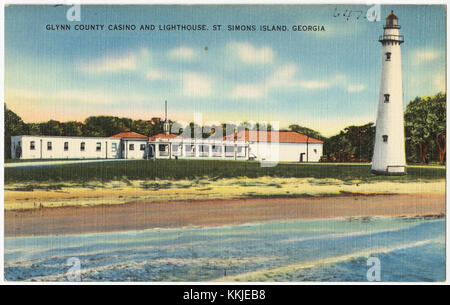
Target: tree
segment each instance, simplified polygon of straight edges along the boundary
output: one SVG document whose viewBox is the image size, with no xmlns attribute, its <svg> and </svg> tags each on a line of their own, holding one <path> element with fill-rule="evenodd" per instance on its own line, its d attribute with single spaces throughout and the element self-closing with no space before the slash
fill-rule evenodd
<svg viewBox="0 0 450 305">
<path fill-rule="evenodd" d="M 5 139 L 5 143 L 4 158 L 11 158 L 11 136 L 22 135 L 27 134 L 28 130 L 27 126 L 23 121 L 20 116 L 19 116 L 9 109 L 7 108 L 5 103 L 4 109 L 5 119 L 5 134 L 4 132 Z"/>
<path fill-rule="evenodd" d="M 322 140 L 322 141 L 326 139 L 327 138 L 323 136 L 318 132 L 309 128 L 301 126 L 296 124 L 293 124 L 289 126 L 289 128 L 292 132 L 293 131 L 303 134 L 316 139 Z"/>
<path fill-rule="evenodd" d="M 351 161 L 368 161 L 372 158 L 374 142 L 373 141 L 375 134 L 375 128 L 373 123 L 369 123 L 361 126 L 349 126 L 340 131 L 340 133 L 325 140 L 324 145 L 324 154 L 332 161 L 344 162 Z"/>
<path fill-rule="evenodd" d="M 446 131 L 446 93 L 439 93 L 432 97 L 426 96 L 421 98 L 417 97 L 408 104 L 405 113 L 405 134 L 407 145 L 407 155 L 409 160 L 413 159 L 410 155 L 416 150 L 419 154 L 419 161 L 426 164 L 432 156 L 429 151 L 432 144 L 434 142 L 439 152 L 439 160 L 441 163 L 445 162 L 446 148 L 445 149 Z"/>
<path fill-rule="evenodd" d="M 47 121 L 49 122 L 41 123 L 40 125 L 41 133 L 42 135 L 55 136 L 59 136 L 63 135 L 63 131 L 62 124 L 58 121 L 52 120 Z"/>
<path fill-rule="evenodd" d="M 446 93 L 439 93 L 431 99 L 429 107 L 430 111 L 430 119 L 432 132 L 434 136 L 434 140 L 437 148 L 438 148 L 439 162 L 444 164 L 446 157 Z"/>
<path fill-rule="evenodd" d="M 89 116 L 85 121 L 85 129 L 86 127 L 85 135 L 92 136 L 97 136 L 108 137 L 118 133 L 123 132 L 130 131 L 132 124 L 133 120 L 128 118 L 121 118 L 110 116 Z"/>
<path fill-rule="evenodd" d="M 83 134 L 83 125 L 81 122 L 73 121 L 69 121 L 61 124 L 62 128 L 62 134 L 65 136 L 82 136 Z"/>
</svg>

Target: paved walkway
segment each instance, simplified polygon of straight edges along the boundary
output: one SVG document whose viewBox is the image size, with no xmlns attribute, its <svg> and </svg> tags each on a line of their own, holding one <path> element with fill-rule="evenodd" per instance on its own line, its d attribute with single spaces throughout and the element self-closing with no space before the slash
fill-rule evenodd
<svg viewBox="0 0 450 305">
<path fill-rule="evenodd" d="M 91 159 L 87 160 L 60 160 L 50 161 L 52 160 L 44 161 L 37 161 L 23 162 L 9 163 L 5 163 L 4 166 L 6 168 L 30 167 L 39 166 L 51 166 L 69 164 L 87 163 L 104 162 L 124 161 L 131 160 L 129 159 Z"/>
</svg>

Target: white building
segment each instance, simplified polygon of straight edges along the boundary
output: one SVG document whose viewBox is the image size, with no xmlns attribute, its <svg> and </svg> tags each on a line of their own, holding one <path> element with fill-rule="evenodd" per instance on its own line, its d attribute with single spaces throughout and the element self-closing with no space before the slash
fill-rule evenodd
<svg viewBox="0 0 450 305">
<path fill-rule="evenodd" d="M 391 12 L 386 18 L 386 23 L 384 27 L 384 33 L 379 39 L 382 45 L 382 62 L 381 77 L 378 106 L 374 150 L 372 161 L 372 172 L 376 174 L 389 175 L 404 175 L 406 171 L 404 128 L 402 73 L 401 49 L 400 45 L 404 42 L 403 37 L 399 32 L 398 18 Z"/>
<path fill-rule="evenodd" d="M 183 138 L 174 134 L 160 134 L 150 137 L 133 132 L 125 132 L 109 137 L 73 137 L 51 136 L 33 136 L 25 135 L 11 137 L 11 158 L 28 159 L 142 159 L 146 158 L 167 159 L 215 159 L 275 161 L 308 162 L 318 162 L 322 154 L 323 142 L 299 133 L 290 131 L 267 132 L 263 131 L 243 131 L 218 139 L 205 139 Z"/>
</svg>

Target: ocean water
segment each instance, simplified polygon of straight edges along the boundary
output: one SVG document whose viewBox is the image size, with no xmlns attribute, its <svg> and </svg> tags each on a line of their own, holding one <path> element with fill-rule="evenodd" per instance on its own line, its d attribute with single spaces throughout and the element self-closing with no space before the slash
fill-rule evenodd
<svg viewBox="0 0 450 305">
<path fill-rule="evenodd" d="M 80 262 L 80 281 L 297 281 L 367 281 L 367 273 L 370 267 L 366 264 L 369 257 L 379 259 L 379 273 L 382 281 L 445 281 L 445 219 L 405 218 L 365 218 L 287 221 L 199 228 L 155 229 L 132 232 L 29 237 L 5 237 L 5 278 L 9 281 L 68 281 L 68 271 L 74 270 L 73 260 Z"/>
</svg>

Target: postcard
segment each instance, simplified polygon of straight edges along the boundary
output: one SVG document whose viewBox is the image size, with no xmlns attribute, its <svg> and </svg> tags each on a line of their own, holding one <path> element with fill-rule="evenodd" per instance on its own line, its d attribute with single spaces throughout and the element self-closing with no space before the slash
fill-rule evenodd
<svg viewBox="0 0 450 305">
<path fill-rule="evenodd" d="M 308 282 L 446 282 L 446 5 L 289 4 L 169 5 L 144 4 L 134 5 L 41 5 L 11 4 L 4 6 L 4 278 L 4 282 L 223 282 L 303 283 Z M 228 296 L 187 291 L 183 298 L 217 300 Z M 249 297 L 264 299 L 264 291 L 254 290 Z"/>
</svg>

